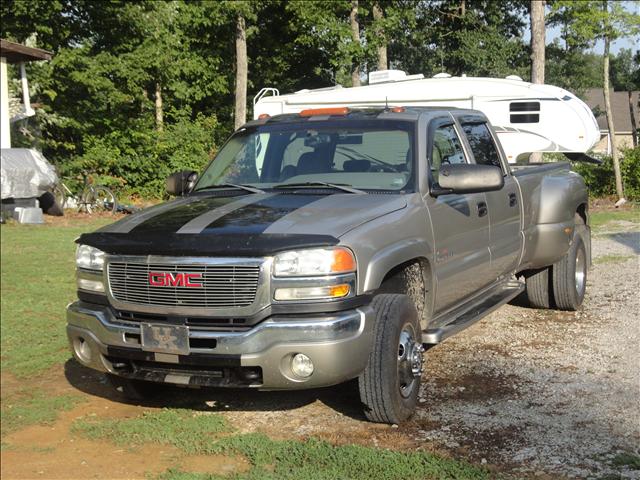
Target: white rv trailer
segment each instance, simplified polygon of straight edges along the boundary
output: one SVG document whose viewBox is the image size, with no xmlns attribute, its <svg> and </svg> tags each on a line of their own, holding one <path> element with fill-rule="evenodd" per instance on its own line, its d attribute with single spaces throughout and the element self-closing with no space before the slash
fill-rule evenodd
<svg viewBox="0 0 640 480">
<path fill-rule="evenodd" d="M 595 117 L 587 105 L 567 90 L 549 85 L 530 84 L 515 76 L 499 78 L 452 77 L 445 73 L 426 80 L 422 75 L 408 75 L 404 72 L 395 70 L 371 72 L 369 76 L 369 85 L 351 88 L 335 87 L 300 91 L 282 96 L 276 88 L 263 88 L 254 99 L 254 120 L 262 114 L 275 115 L 285 113 L 297 113 L 305 109 L 339 106 L 355 107 L 416 106 L 440 106 L 476 109 L 484 113 L 494 127 L 510 163 L 527 159 L 531 152 L 565 152 L 586 153 L 599 141 L 599 131 Z"/>
</svg>

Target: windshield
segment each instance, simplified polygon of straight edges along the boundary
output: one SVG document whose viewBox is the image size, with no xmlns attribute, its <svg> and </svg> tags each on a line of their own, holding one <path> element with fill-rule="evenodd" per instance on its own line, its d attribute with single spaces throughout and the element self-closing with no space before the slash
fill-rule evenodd
<svg viewBox="0 0 640 480">
<path fill-rule="evenodd" d="M 248 185 L 260 188 L 266 188 L 291 184 L 302 184 L 320 182 L 345 185 L 367 190 L 407 190 L 412 178 L 413 164 L 413 123 L 397 121 L 350 121 L 325 122 L 319 121 L 307 121 L 296 124 L 276 124 L 244 129 L 234 135 L 225 145 L 206 169 L 195 187 L 195 191 L 225 184 Z"/>
</svg>

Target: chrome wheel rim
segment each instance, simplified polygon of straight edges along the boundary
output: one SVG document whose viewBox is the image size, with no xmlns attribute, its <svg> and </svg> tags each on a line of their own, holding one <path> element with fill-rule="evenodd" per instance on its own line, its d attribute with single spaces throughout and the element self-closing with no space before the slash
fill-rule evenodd
<svg viewBox="0 0 640 480">
<path fill-rule="evenodd" d="M 581 296 L 584 292 L 586 280 L 586 257 L 584 249 L 578 249 L 576 257 L 575 268 L 575 282 L 576 292 Z"/>
<path fill-rule="evenodd" d="M 419 383 L 419 379 L 422 373 L 424 348 L 421 343 L 417 342 L 415 338 L 416 334 L 412 326 L 408 324 L 403 327 L 399 338 L 397 362 L 398 381 L 400 393 L 404 399 L 409 397 Z"/>
</svg>

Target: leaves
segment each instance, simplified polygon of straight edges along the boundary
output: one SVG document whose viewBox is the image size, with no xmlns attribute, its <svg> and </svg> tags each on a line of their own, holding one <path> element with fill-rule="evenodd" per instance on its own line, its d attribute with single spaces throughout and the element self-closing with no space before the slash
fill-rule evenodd
<svg viewBox="0 0 640 480">
<path fill-rule="evenodd" d="M 30 42 L 56 53 L 51 61 L 27 64 L 33 103 L 40 104 L 36 117 L 23 121 L 15 132 L 16 145 L 35 145 L 68 176 L 87 168 L 111 180 L 127 195 L 162 196 L 165 176 L 173 169 L 200 168 L 232 131 L 235 75 L 235 23 L 239 14 L 246 18 L 249 65 L 248 102 L 263 86 L 275 86 L 283 92 L 341 84 L 350 85 L 353 65 L 360 64 L 363 76 L 377 68 L 377 47 L 387 43 L 390 68 L 431 76 L 442 71 L 455 75 L 484 76 L 529 75 L 529 48 L 523 37 L 528 20 L 527 0 L 474 0 L 358 0 L 359 41 L 353 40 L 350 25 L 351 0 L 152 1 L 36 0 L 8 0 L 1 3 L 1 37 Z M 547 46 L 547 76 L 550 82 L 578 92 L 601 84 L 601 58 L 587 51 L 606 29 L 614 36 L 634 34 L 640 21 L 614 1 L 604 13 L 601 1 L 554 1 L 548 14 L 550 26 L 561 26 L 562 40 Z M 612 66 L 616 85 L 638 85 L 637 60 L 625 53 Z M 155 131 L 156 85 L 161 87 L 164 131 Z M 384 16 L 375 19 L 372 11 L 377 4 Z"/>
</svg>

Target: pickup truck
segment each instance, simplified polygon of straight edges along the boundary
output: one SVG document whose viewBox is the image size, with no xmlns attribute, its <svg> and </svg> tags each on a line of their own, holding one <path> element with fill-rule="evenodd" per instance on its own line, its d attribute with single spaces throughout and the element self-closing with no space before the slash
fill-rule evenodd
<svg viewBox="0 0 640 480">
<path fill-rule="evenodd" d="M 179 197 L 135 214 L 77 239 L 77 301 L 67 306 L 67 332 L 73 354 L 81 364 L 106 373 L 113 384 L 132 398 L 156 394 L 163 383 L 195 387 L 242 387 L 258 389 L 307 389 L 357 380 L 366 417 L 374 422 L 399 423 L 410 417 L 416 406 L 426 349 L 450 337 L 518 296 L 537 308 L 578 309 L 584 297 L 590 256 L 588 196 L 584 180 L 565 163 L 510 167 L 490 123 L 480 111 L 449 108 L 401 107 L 362 109 L 348 108 L 311 109 L 292 114 L 264 116 L 237 129 L 200 176 L 195 172 L 178 172 L 167 179 L 167 191 Z"/>
</svg>

